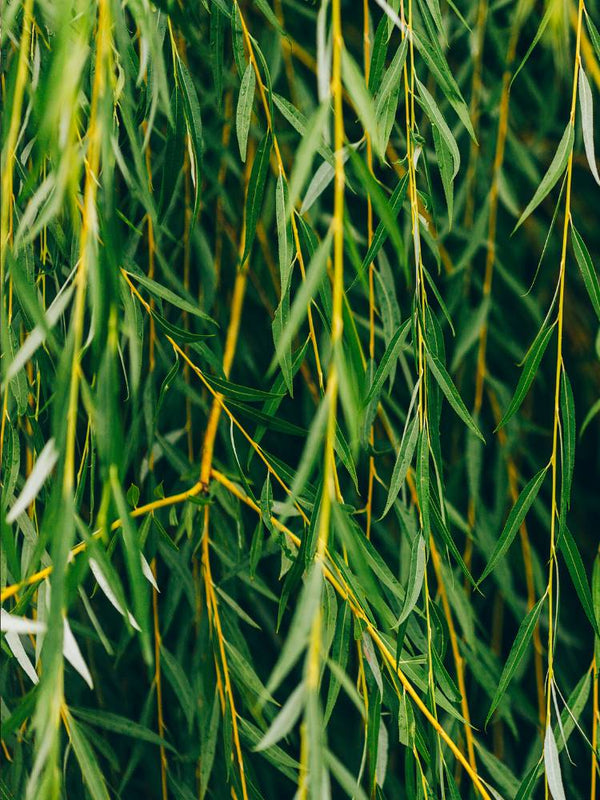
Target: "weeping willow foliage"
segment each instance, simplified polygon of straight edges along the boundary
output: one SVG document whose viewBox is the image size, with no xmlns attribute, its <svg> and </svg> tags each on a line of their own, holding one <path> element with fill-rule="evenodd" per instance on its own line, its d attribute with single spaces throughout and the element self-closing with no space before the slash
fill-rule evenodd
<svg viewBox="0 0 600 800">
<path fill-rule="evenodd" d="M 594 123 L 600 85 L 598 1 L 300 0 L 4 0 L 2 18 L 1 397 L 2 798 L 16 800 L 251 798 L 596 798 L 598 782 L 600 314 L 598 184 Z"/>
</svg>

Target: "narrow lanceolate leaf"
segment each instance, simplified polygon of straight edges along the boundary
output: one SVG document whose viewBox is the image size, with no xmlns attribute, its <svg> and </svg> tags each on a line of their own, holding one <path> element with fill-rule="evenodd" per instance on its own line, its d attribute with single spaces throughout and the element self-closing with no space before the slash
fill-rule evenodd
<svg viewBox="0 0 600 800">
<path fill-rule="evenodd" d="M 597 270 L 594 266 L 589 252 L 585 243 L 573 224 L 571 223 L 572 240 L 573 248 L 580 271 L 591 302 L 599 321 L 600 321 L 600 283 Z"/>
<path fill-rule="evenodd" d="M 524 360 L 521 374 L 513 397 L 502 419 L 496 429 L 502 428 L 513 416 L 520 407 L 537 373 L 539 365 L 552 335 L 554 328 L 554 324 L 548 327 L 542 327 L 536 336 Z"/>
<path fill-rule="evenodd" d="M 391 203 L 386 196 L 361 156 L 353 148 L 349 148 L 350 160 L 356 172 L 361 183 L 370 197 L 374 207 L 375 211 L 383 223 L 398 254 L 401 258 L 402 250 L 402 238 L 391 207 Z"/>
<path fill-rule="evenodd" d="M 594 49 L 597 59 L 600 59 L 600 33 L 592 20 L 590 15 L 586 13 L 585 15 L 586 23 Z"/>
<path fill-rule="evenodd" d="M 324 240 L 320 243 L 311 260 L 306 272 L 306 276 L 299 289 L 295 294 L 286 327 L 282 331 L 276 346 L 276 356 L 268 369 L 273 370 L 277 361 L 281 359 L 291 343 L 307 313 L 308 304 L 311 303 L 321 284 L 326 273 L 327 259 L 331 248 L 332 236 L 331 231 Z"/>
<path fill-rule="evenodd" d="M 505 693 L 512 679 L 528 648 L 533 632 L 538 621 L 542 606 L 545 600 L 545 596 L 543 596 L 528 613 L 521 623 L 508 657 L 503 669 L 496 691 L 486 718 L 486 726 Z"/>
<path fill-rule="evenodd" d="M 575 460 L 576 432 L 575 409 L 573 394 L 569 379 L 564 368 L 561 373 L 560 398 L 560 416 L 562 437 L 561 484 L 561 518 L 566 513 L 566 509 L 570 507 L 571 490 Z"/>
<path fill-rule="evenodd" d="M 182 93 L 184 114 L 189 140 L 191 155 L 191 174 L 195 192 L 192 219 L 192 227 L 197 217 L 200 206 L 201 170 L 203 150 L 203 140 L 201 114 L 201 109 L 196 89 L 188 69 L 183 60 L 179 56 L 176 60 L 179 84 Z"/>
<path fill-rule="evenodd" d="M 370 246 L 362 262 L 359 272 L 352 285 L 361 279 L 370 264 L 374 262 L 378 254 L 389 235 L 386 223 L 382 220 L 378 225 L 376 229 Z M 396 220 L 405 200 L 408 186 L 408 173 L 400 179 L 387 204 L 394 220 Z"/>
<path fill-rule="evenodd" d="M 533 197 L 522 214 L 514 229 L 516 231 L 524 221 L 546 197 L 555 185 L 564 172 L 574 144 L 574 125 L 569 123 L 565 130 L 554 157 L 547 171 L 535 192 Z"/>
<path fill-rule="evenodd" d="M 329 112 L 329 107 L 327 103 L 323 103 L 313 114 L 307 124 L 305 132 L 295 157 L 293 170 L 290 177 L 288 201 L 286 205 L 287 209 L 286 216 L 289 218 L 300 195 L 306 180 L 310 172 L 314 156 L 322 144 L 324 124 Z"/>
<path fill-rule="evenodd" d="M 39 322 L 26 339 L 10 363 L 6 372 L 5 381 L 11 381 L 32 357 L 45 340 L 50 331 L 58 321 L 66 309 L 71 299 L 75 284 L 71 284 L 66 290 L 59 293 L 46 312 L 43 325 Z"/>
<path fill-rule="evenodd" d="M 594 142 L 594 135 L 593 100 L 592 91 L 586 74 L 582 64 L 580 64 L 579 73 L 579 98 L 581 113 L 584 144 L 586 155 L 592 174 L 600 186 L 600 177 L 596 162 Z"/>
<path fill-rule="evenodd" d="M 443 141 L 452 157 L 452 179 L 456 176 L 460 167 L 460 153 L 456 141 L 433 98 L 425 86 L 416 78 L 417 85 L 423 106 L 432 124 L 436 126 Z"/>
<path fill-rule="evenodd" d="M 277 228 L 279 262 L 281 291 L 281 297 L 287 294 L 291 273 L 291 264 L 287 221 L 286 216 L 286 191 L 285 182 L 283 176 L 280 171 L 277 179 L 275 204 Z"/>
<path fill-rule="evenodd" d="M 382 155 L 377 148 L 380 140 L 377 124 L 375 105 L 366 85 L 364 76 L 346 49 L 342 49 L 342 74 L 345 87 L 364 129 L 369 133 L 374 148 L 378 155 Z"/>
<path fill-rule="evenodd" d="M 396 115 L 401 88 L 401 76 L 408 50 L 408 36 L 402 41 L 389 67 L 384 74 L 376 100 L 376 119 L 380 140 L 378 146 L 380 152 L 385 152 Z"/>
<path fill-rule="evenodd" d="M 301 683 L 291 694 L 286 702 L 274 719 L 264 736 L 254 748 L 257 751 L 265 750 L 277 743 L 288 734 L 295 724 L 301 713 L 305 702 L 306 690 L 305 684 Z"/>
<path fill-rule="evenodd" d="M 429 455 L 430 453 L 428 432 L 426 428 L 420 428 L 417 450 L 416 469 L 416 486 L 418 502 L 421 520 L 421 526 L 425 536 L 429 536 L 430 532 L 430 462 Z"/>
<path fill-rule="evenodd" d="M 91 674 L 87 665 L 84 660 L 79 647 L 66 618 L 64 620 L 63 647 L 63 654 L 65 658 L 81 676 L 88 685 L 90 689 L 94 688 Z"/>
<path fill-rule="evenodd" d="M 592 594 L 590 589 L 585 566 L 574 538 L 566 525 L 562 531 L 558 545 L 563 556 L 578 597 L 584 611 L 597 636 L 600 637 L 600 620 L 596 615 Z"/>
<path fill-rule="evenodd" d="M 88 724 L 108 731 L 157 745 L 161 745 L 174 752 L 174 748 L 169 743 L 147 727 L 121 715 L 110 712 L 93 709 L 79 708 L 71 708 L 71 713 Z"/>
<path fill-rule="evenodd" d="M 271 675 L 266 688 L 267 693 L 273 693 L 292 668 L 308 643 L 308 637 L 312 624 L 314 616 L 320 603 L 321 594 L 323 583 L 322 570 L 319 562 L 314 562 L 303 588 L 299 601 L 280 655 Z"/>
<path fill-rule="evenodd" d="M 427 344 L 427 362 L 436 381 L 449 403 L 456 413 L 476 436 L 484 442 L 486 442 L 479 428 L 468 411 L 453 382 L 442 361 L 430 350 Z"/>
<path fill-rule="evenodd" d="M 511 86 L 525 65 L 535 47 L 541 38 L 552 16 L 552 6 L 549 5 L 542 19 L 535 35 L 529 46 L 525 55 L 521 61 L 518 68 L 515 71 L 511 80 Z"/>
<path fill-rule="evenodd" d="M 241 264 L 245 263 L 251 251 L 256 232 L 257 223 L 261 212 L 265 185 L 268 172 L 272 141 L 271 133 L 267 132 L 261 141 L 256 151 L 249 182 L 245 208 L 245 244 Z"/>
<path fill-rule="evenodd" d="M 134 615 L 141 629 L 141 637 L 144 656 L 148 664 L 152 662 L 152 657 L 150 645 L 148 620 L 149 604 L 147 585 L 142 567 L 140 546 L 136 528 L 131 518 L 121 486 L 119 482 L 116 467 L 112 466 L 110 470 L 110 479 L 117 510 L 121 518 L 126 565 L 132 588 Z"/>
<path fill-rule="evenodd" d="M 69 712 L 65 712 L 68 725 L 68 734 L 75 756 L 80 767 L 84 782 L 93 800 L 109 800 L 109 795 L 105 783 L 103 775 L 93 750 L 87 738 Z"/>
<path fill-rule="evenodd" d="M 33 665 L 27 654 L 21 641 L 19 633 L 15 631 L 6 630 L 5 635 L 6 643 L 13 654 L 19 665 L 34 684 L 39 684 L 39 678 Z"/>
<path fill-rule="evenodd" d="M 452 227 L 454 194 L 453 184 L 454 176 L 454 160 L 450 149 L 445 139 L 443 138 L 437 125 L 432 124 L 432 130 L 437 160 L 447 205 L 449 229 Z"/>
<path fill-rule="evenodd" d="M 558 751 L 554 733 L 551 724 L 547 724 L 544 742 L 544 760 L 546 777 L 551 795 L 554 800 L 566 800 L 563 784 Z"/>
<path fill-rule="evenodd" d="M 46 444 L 40 453 L 30 474 L 26 481 L 20 494 L 7 515 L 6 520 L 9 524 L 15 521 L 28 507 L 36 498 L 45 482 L 54 468 L 59 458 L 59 453 L 55 446 L 54 439 L 50 439 Z"/>
<path fill-rule="evenodd" d="M 313 175 L 308 185 L 301 204 L 300 214 L 306 213 L 329 185 L 334 178 L 335 168 L 326 161 L 323 161 Z"/>
<path fill-rule="evenodd" d="M 548 470 L 548 466 L 544 466 L 529 482 L 522 491 L 510 512 L 502 532 L 497 542 L 491 557 L 478 583 L 482 582 L 493 570 L 498 562 L 504 555 L 510 547 L 519 528 L 536 498 Z"/>
<path fill-rule="evenodd" d="M 400 445 L 394 466 L 385 507 L 380 519 L 384 518 L 395 501 L 404 482 L 412 461 L 416 447 L 419 432 L 418 417 L 415 416 L 408 429 L 404 435 Z"/>
<path fill-rule="evenodd" d="M 145 275 L 140 272 L 128 273 L 128 276 L 138 283 L 145 287 L 154 297 L 162 299 L 178 308 L 199 318 L 216 325 L 210 316 L 206 314 L 196 305 L 181 297 L 170 289 Z"/>
<path fill-rule="evenodd" d="M 242 162 L 246 161 L 247 144 L 255 89 L 255 74 L 253 66 L 249 61 L 241 82 L 236 113 L 236 130 L 240 155 Z"/>
<path fill-rule="evenodd" d="M 161 644 L 160 654 L 161 661 L 167 681 L 170 683 L 185 715 L 187 720 L 189 729 L 191 729 L 197 706 L 194 694 L 186 673 L 178 660 Z"/>
<path fill-rule="evenodd" d="M 387 378 L 395 365 L 407 335 L 410 329 L 410 321 L 406 321 L 398 329 L 390 341 L 382 358 L 373 379 L 373 382 L 363 405 L 367 407 L 372 400 L 379 395 Z"/>
<path fill-rule="evenodd" d="M 410 615 L 418 600 L 423 582 L 426 560 L 425 540 L 423 536 L 418 534 L 413 541 L 411 549 L 411 553 L 409 569 L 409 581 L 406 590 L 405 600 L 400 617 L 397 623 L 398 627 Z"/>
</svg>

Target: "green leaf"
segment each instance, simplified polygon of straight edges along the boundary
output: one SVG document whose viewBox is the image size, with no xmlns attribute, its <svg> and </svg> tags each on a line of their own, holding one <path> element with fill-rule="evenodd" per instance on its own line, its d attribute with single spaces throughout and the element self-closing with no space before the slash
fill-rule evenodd
<svg viewBox="0 0 600 800">
<path fill-rule="evenodd" d="M 599 321 L 600 321 L 600 283 L 598 278 L 598 274 L 593 264 L 588 250 L 582 238 L 571 222 L 572 243 L 577 262 L 587 291 L 591 302 Z"/>
<path fill-rule="evenodd" d="M 562 175 L 565 169 L 574 144 L 574 125 L 569 123 L 565 130 L 554 157 L 547 171 L 535 192 L 533 197 L 525 209 L 515 227 L 513 233 L 518 229 L 523 222 L 532 212 L 545 198 L 549 193 Z"/>
<path fill-rule="evenodd" d="M 581 112 L 584 144 L 586 155 L 590 169 L 595 180 L 600 186 L 600 177 L 596 162 L 594 142 L 593 119 L 593 98 L 590 85 L 582 63 L 580 63 L 579 72 L 579 100 Z"/>
<path fill-rule="evenodd" d="M 133 521 L 120 483 L 116 466 L 112 464 L 109 469 L 110 483 L 122 526 L 122 537 L 124 545 L 127 569 L 132 588 L 134 615 L 141 629 L 140 634 L 144 658 L 148 664 L 152 664 L 152 653 L 149 635 L 149 604 L 147 583 L 144 577 L 140 558 L 141 554 L 141 548 L 136 527 Z"/>
<path fill-rule="evenodd" d="M 71 713 L 88 724 L 115 733 L 131 737 L 137 740 L 149 742 L 158 746 L 163 746 L 175 753 L 173 746 L 168 742 L 146 726 L 115 713 L 96 709 L 78 708 L 71 708 Z"/>
<path fill-rule="evenodd" d="M 446 200 L 448 215 L 448 226 L 450 230 L 452 226 L 454 194 L 453 186 L 454 172 L 454 159 L 451 151 L 445 139 L 441 134 L 437 125 L 432 124 L 432 130 L 439 171 Z"/>
<path fill-rule="evenodd" d="M 344 85 L 365 131 L 369 134 L 374 149 L 379 158 L 383 155 L 379 149 L 380 140 L 375 107 L 371 96 L 365 83 L 364 76 L 345 47 L 342 51 L 342 74 Z"/>
<path fill-rule="evenodd" d="M 580 434 L 580 438 L 582 438 L 585 431 L 589 424 L 600 411 L 600 398 L 591 406 L 581 426 Z"/>
<path fill-rule="evenodd" d="M 46 481 L 57 463 L 60 455 L 56 447 L 54 439 L 50 439 L 39 454 L 28 477 L 27 478 L 19 495 L 6 516 L 6 522 L 9 524 L 13 523 L 30 505 L 37 497 Z"/>
<path fill-rule="evenodd" d="M 561 373 L 560 398 L 560 411 L 562 452 L 561 469 L 561 500 L 560 507 L 561 519 L 566 515 L 566 509 L 570 507 L 571 490 L 575 460 L 576 434 L 575 408 L 573 394 L 570 382 L 564 367 Z"/>
<path fill-rule="evenodd" d="M 399 448 L 394 466 L 387 497 L 385 507 L 380 519 L 384 518 L 395 501 L 404 482 L 412 461 L 416 447 L 419 432 L 418 417 L 415 416 L 409 427 L 404 433 Z"/>
<path fill-rule="evenodd" d="M 352 147 L 349 151 L 351 162 L 356 171 L 361 183 L 367 190 L 368 195 L 371 197 L 375 211 L 380 218 L 387 231 L 398 254 L 400 260 L 403 246 L 402 240 L 396 220 L 397 212 L 392 211 L 390 199 L 388 200 L 362 158 Z"/>
<path fill-rule="evenodd" d="M 109 800 L 109 796 L 104 779 L 95 755 L 88 740 L 69 712 L 65 710 L 66 722 L 67 720 L 69 738 L 82 773 L 84 781 L 88 789 L 93 800 Z"/>
<path fill-rule="evenodd" d="M 529 58 L 533 50 L 542 36 L 552 15 L 552 7 L 549 5 L 537 30 L 536 34 L 533 39 L 518 67 L 515 71 L 511 80 L 510 86 L 511 86 Z"/>
<path fill-rule="evenodd" d="M 423 106 L 432 123 L 438 130 L 441 138 L 452 157 L 452 180 L 456 175 L 460 167 L 460 153 L 456 142 L 449 128 L 433 98 L 426 88 L 417 77 L 415 78 Z"/>
<path fill-rule="evenodd" d="M 418 534 L 412 542 L 409 569 L 409 580 L 406 589 L 406 593 L 405 600 L 400 617 L 396 626 L 400 626 L 409 616 L 416 604 L 422 588 L 426 563 L 426 554 L 425 541 L 422 535 Z"/>
<path fill-rule="evenodd" d="M 323 581 L 320 563 L 316 561 L 308 574 L 303 588 L 288 632 L 280 654 L 267 684 L 266 692 L 270 694 L 274 692 L 287 675 L 294 665 L 307 644 L 310 630 L 312 626 L 314 616 L 321 601 L 321 596 Z"/>
<path fill-rule="evenodd" d="M 245 263 L 251 251 L 255 236 L 257 224 L 261 211 L 265 185 L 269 167 L 269 162 L 272 144 L 272 138 L 269 130 L 261 141 L 256 151 L 249 181 L 245 207 L 245 244 L 241 264 Z"/>
<path fill-rule="evenodd" d="M 585 16 L 586 23 L 597 59 L 600 60 L 600 34 L 597 28 L 588 13 L 583 16 Z"/>
<path fill-rule="evenodd" d="M 438 534 L 446 548 L 448 549 L 458 564 L 466 579 L 467 579 L 474 588 L 476 584 L 469 570 L 466 565 L 458 547 L 438 509 L 437 503 L 432 503 L 431 508 L 434 531 Z"/>
<path fill-rule="evenodd" d="M 565 526 L 558 542 L 559 548 L 563 556 L 578 597 L 582 607 L 595 632 L 596 636 L 600 637 L 600 620 L 597 619 L 586 573 L 586 569 L 575 540 L 567 527 Z"/>
<path fill-rule="evenodd" d="M 284 392 L 271 392 L 244 386 L 225 379 L 210 375 L 205 375 L 207 382 L 226 397 L 230 398 L 238 402 L 263 402 L 286 396 Z"/>
<path fill-rule="evenodd" d="M 531 609 L 521 623 L 499 680 L 497 688 L 485 721 L 486 728 L 491 717 L 501 700 L 526 652 L 534 630 L 537 625 L 542 606 L 546 599 L 544 595 Z"/>
<path fill-rule="evenodd" d="M 429 456 L 430 452 L 428 432 L 426 428 L 420 428 L 417 450 L 416 469 L 416 487 L 419 506 L 422 522 L 422 530 L 426 536 L 430 536 L 430 467 Z"/>
<path fill-rule="evenodd" d="M 178 701 L 179 702 L 187 720 L 189 730 L 191 730 L 194 718 L 196 714 L 197 705 L 193 690 L 180 662 L 161 644 L 160 651 L 161 662 L 164 672 L 165 677 L 171 686 Z"/>
<path fill-rule="evenodd" d="M 544 742 L 544 760 L 546 776 L 549 790 L 553 800 L 566 800 L 563 784 L 558 751 L 554 734 L 551 724 L 547 724 Z"/>
<path fill-rule="evenodd" d="M 554 324 L 548 327 L 542 326 L 535 338 L 524 359 L 522 370 L 515 392 L 508 407 L 496 429 L 497 430 L 503 427 L 512 417 L 520 407 L 536 375 L 540 363 L 554 330 Z"/>
<path fill-rule="evenodd" d="M 374 262 L 381 248 L 388 237 L 388 229 L 386 223 L 382 220 L 378 225 L 373 236 L 371 244 L 362 262 L 356 277 L 349 288 L 351 288 L 360 280 L 368 268 L 370 264 Z M 389 199 L 387 206 L 391 213 L 393 220 L 396 220 L 405 200 L 408 186 L 408 173 L 401 178 Z"/>
<path fill-rule="evenodd" d="M 191 225 L 193 227 L 199 211 L 200 205 L 201 171 L 203 148 L 203 138 L 200 105 L 195 87 L 187 67 L 183 60 L 178 55 L 176 59 L 178 81 L 183 97 L 183 111 L 191 147 L 192 157 L 192 180 L 195 190 L 195 197 Z"/>
<path fill-rule="evenodd" d="M 294 690 L 271 724 L 264 736 L 254 748 L 257 752 L 267 749 L 277 743 L 288 734 L 295 724 L 301 713 L 304 706 L 306 691 L 305 683 L 301 683 Z"/>
<path fill-rule="evenodd" d="M 443 363 L 438 357 L 430 348 L 426 342 L 427 356 L 427 362 L 436 381 L 451 406 L 457 414 L 474 434 L 485 443 L 485 439 L 472 417 L 469 413 Z"/>
<path fill-rule="evenodd" d="M 214 762 L 217 743 L 217 736 L 219 725 L 220 715 L 219 694 L 215 692 L 209 721 L 207 726 L 202 726 L 200 739 L 201 753 L 199 772 L 199 798 L 201 800 L 205 797 Z"/>
<path fill-rule="evenodd" d="M 291 261 L 290 244 L 290 240 L 286 216 L 286 205 L 287 201 L 286 194 L 286 186 L 284 178 L 280 171 L 277 179 L 276 188 L 276 198 L 275 202 L 278 243 L 279 267 L 280 272 L 281 294 L 282 298 L 287 294 L 290 282 L 292 265 Z"/>
<path fill-rule="evenodd" d="M 311 168 L 314 156 L 321 146 L 323 131 L 326 119 L 329 113 L 329 107 L 328 103 L 322 103 L 315 111 L 308 122 L 299 147 L 295 155 L 294 164 L 289 183 L 289 196 L 287 202 L 286 219 L 290 217 L 304 185 Z"/>
<path fill-rule="evenodd" d="M 162 299 L 184 311 L 215 325 L 217 324 L 211 317 L 203 312 L 195 305 L 184 299 L 163 285 L 139 272 L 127 272 L 128 276 L 136 281 L 143 286 L 155 297 Z"/>
<path fill-rule="evenodd" d="M 519 528 L 536 498 L 548 470 L 547 465 L 529 481 L 520 494 L 509 514 L 504 527 L 486 567 L 478 582 L 479 585 L 493 570 L 498 562 L 510 547 Z"/>
<path fill-rule="evenodd" d="M 385 152 L 396 115 L 400 91 L 402 71 L 405 63 L 408 49 L 408 40 L 406 36 L 399 46 L 388 68 L 384 74 L 376 99 L 376 107 L 375 111 L 377 126 L 380 134 L 379 149 L 381 153 Z"/>
<path fill-rule="evenodd" d="M 269 373 L 271 374 L 278 360 L 282 358 L 286 350 L 290 345 L 307 313 L 308 306 L 317 292 L 325 276 L 327 263 L 331 247 L 332 235 L 331 230 L 319 245 L 309 263 L 305 278 L 295 295 L 288 321 L 277 343 L 276 356 L 270 364 Z"/>
<path fill-rule="evenodd" d="M 306 117 L 291 103 L 286 99 L 276 93 L 272 93 L 272 97 L 275 105 L 285 118 L 300 135 L 302 137 L 306 136 L 308 124 Z M 334 155 L 330 148 L 323 143 L 317 147 L 317 151 L 332 168 L 335 163 Z"/>
<path fill-rule="evenodd" d="M 389 343 L 380 362 L 374 377 L 373 382 L 363 403 L 363 407 L 367 407 L 374 398 L 378 397 L 386 380 L 395 366 L 398 357 L 410 328 L 410 321 L 408 320 L 399 327 Z"/>
<path fill-rule="evenodd" d="M 241 160 L 245 163 L 246 159 L 248 135 L 249 131 L 255 90 L 255 75 L 253 65 L 249 62 L 244 73 L 240 86 L 236 115 L 236 130 Z"/>
</svg>

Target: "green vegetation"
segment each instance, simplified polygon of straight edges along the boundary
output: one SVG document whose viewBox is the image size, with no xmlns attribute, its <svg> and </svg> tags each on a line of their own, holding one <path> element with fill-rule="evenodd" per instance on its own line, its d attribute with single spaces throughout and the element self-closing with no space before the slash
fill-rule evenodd
<svg viewBox="0 0 600 800">
<path fill-rule="evenodd" d="M 600 640 L 600 367 L 599 198 L 594 123 L 600 88 L 599 0 L 440 2 L 436 0 L 201 0 L 4 0 L 2 11 L 1 381 L 1 797 L 17 800 L 358 798 L 589 798 L 597 798 Z"/>
</svg>

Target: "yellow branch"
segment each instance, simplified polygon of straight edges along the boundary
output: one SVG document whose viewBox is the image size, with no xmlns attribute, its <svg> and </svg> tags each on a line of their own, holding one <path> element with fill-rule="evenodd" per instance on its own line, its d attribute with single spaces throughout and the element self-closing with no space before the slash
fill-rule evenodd
<svg viewBox="0 0 600 800">
<path fill-rule="evenodd" d="M 184 502 L 191 497 L 198 495 L 202 491 L 203 485 L 198 481 L 189 490 L 150 502 L 131 511 L 130 516 L 136 518 L 155 511 L 155 510 Z M 53 566 L 48 566 L 17 583 L 3 588 L 0 593 L 0 602 L 4 602 L 14 596 L 22 589 L 40 582 L 49 576 L 53 570 Z M 87 549 L 87 542 L 81 542 L 69 551 L 68 562 Z M 122 525 L 122 519 L 117 519 L 110 526 L 110 531 L 117 531 Z M 104 529 L 99 529 L 92 534 L 93 539 L 100 539 L 104 533 Z"/>
<path fill-rule="evenodd" d="M 561 377 L 564 369 L 562 357 L 566 260 L 570 220 L 570 213 L 573 161 L 573 147 L 568 158 L 566 184 L 565 207 L 561 255 L 559 271 L 559 285 L 557 347 L 554 402 L 553 438 L 551 462 L 552 468 L 552 489 L 550 535 L 550 546 L 547 589 L 548 597 L 548 662 L 546 686 L 546 726 L 551 724 L 552 691 L 554 676 L 554 620 L 555 608 L 553 586 L 554 574 L 556 567 L 556 521 L 558 513 L 557 494 L 559 462 L 558 457 L 560 414 L 560 393 Z M 572 90 L 572 99 L 569 125 L 574 127 L 575 121 L 581 42 L 582 21 L 584 6 L 583 0 L 579 0 L 578 20 Z M 545 785 L 546 799 L 549 794 L 548 782 L 546 778 Z"/>
<path fill-rule="evenodd" d="M 342 577 L 335 574 L 334 568 L 330 563 L 327 550 L 325 553 L 323 575 L 343 600 L 347 601 L 352 612 L 364 625 L 392 674 L 398 677 L 403 687 L 413 700 L 418 708 L 442 739 L 465 770 L 484 800 L 492 800 L 476 770 L 472 768 L 468 761 L 423 701 L 400 667 L 396 665 L 396 659 L 354 596 Z M 234 495 L 257 513 L 261 513 L 260 507 L 234 483 L 219 471 L 213 468 L 210 475 Z M 271 517 L 271 522 L 276 529 L 288 536 L 296 546 L 300 546 L 301 539 L 275 517 Z"/>
</svg>

